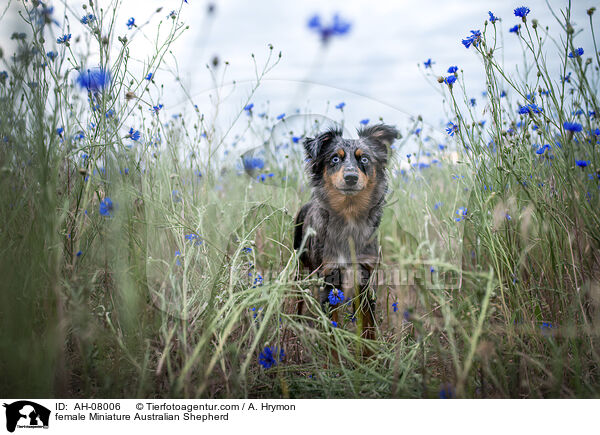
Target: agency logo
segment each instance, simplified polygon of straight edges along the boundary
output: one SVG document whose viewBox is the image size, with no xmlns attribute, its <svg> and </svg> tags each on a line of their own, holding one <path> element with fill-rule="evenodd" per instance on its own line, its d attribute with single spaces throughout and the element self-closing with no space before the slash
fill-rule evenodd
<svg viewBox="0 0 600 435">
<path fill-rule="evenodd" d="M 6 409 L 6 427 L 9 432 L 14 432 L 16 428 L 25 428 L 29 429 L 42 428 L 47 429 L 49 424 L 50 410 L 34 402 L 25 400 L 21 400 L 8 404 L 2 404 Z"/>
</svg>

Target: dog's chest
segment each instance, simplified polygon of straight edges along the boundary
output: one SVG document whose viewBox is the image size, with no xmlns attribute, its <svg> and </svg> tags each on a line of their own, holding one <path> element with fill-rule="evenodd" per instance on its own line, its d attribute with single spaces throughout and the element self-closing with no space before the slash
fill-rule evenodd
<svg viewBox="0 0 600 435">
<path fill-rule="evenodd" d="M 360 257 L 367 255 L 373 255 L 376 251 L 376 245 L 375 234 L 376 228 L 367 221 L 355 221 L 332 218 L 327 226 L 324 243 L 324 257 L 329 258 L 338 262 L 351 262 L 353 256 Z"/>
</svg>

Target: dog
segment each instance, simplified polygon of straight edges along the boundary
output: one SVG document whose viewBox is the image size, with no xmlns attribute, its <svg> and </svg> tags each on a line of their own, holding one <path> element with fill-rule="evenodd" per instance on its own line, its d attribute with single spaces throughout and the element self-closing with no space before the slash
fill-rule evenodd
<svg viewBox="0 0 600 435">
<path fill-rule="evenodd" d="M 294 240 L 294 249 L 300 250 L 299 257 L 302 268 L 323 278 L 325 285 L 320 289 L 319 298 L 324 309 L 330 308 L 333 321 L 338 322 L 338 307 L 352 295 L 360 297 L 354 299 L 354 311 L 358 316 L 358 328 L 364 338 L 375 339 L 374 309 L 376 288 L 370 281 L 374 270 L 379 261 L 379 245 L 376 233 L 381 221 L 387 190 L 386 168 L 389 160 L 389 148 L 400 133 L 393 127 L 383 123 L 359 129 L 357 140 L 343 139 L 341 130 L 332 128 L 313 138 L 307 138 L 304 142 L 306 157 L 306 170 L 312 190 L 311 200 L 302 206 L 295 219 Z"/>
</svg>

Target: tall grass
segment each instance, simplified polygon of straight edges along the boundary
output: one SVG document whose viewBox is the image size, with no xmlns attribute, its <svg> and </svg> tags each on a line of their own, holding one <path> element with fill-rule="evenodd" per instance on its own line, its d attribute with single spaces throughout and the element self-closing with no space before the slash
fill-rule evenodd
<svg viewBox="0 0 600 435">
<path fill-rule="evenodd" d="M 0 390 L 5 397 L 591 397 L 599 396 L 598 305 L 600 301 L 598 200 L 598 57 L 595 38 L 592 58 L 567 56 L 577 48 L 569 8 L 557 15 L 563 33 L 554 36 L 527 18 L 519 29 L 528 75 L 514 75 L 499 63 L 496 36 L 502 23 L 487 23 L 479 41 L 470 48 L 481 60 L 486 75 L 488 124 L 482 125 L 467 96 L 469 92 L 459 71 L 454 85 L 441 83 L 454 114 L 456 152 L 428 139 L 418 118 L 413 125 L 399 125 L 405 138 L 395 145 L 388 202 L 380 230 L 383 257 L 378 288 L 377 340 L 360 339 L 351 306 L 346 305 L 336 328 L 311 293 L 319 278 L 300 276 L 291 238 L 294 214 L 310 194 L 302 174 L 302 152 L 295 138 L 313 135 L 321 124 L 284 119 L 290 138 L 272 143 L 269 130 L 278 120 L 268 114 L 262 119 L 244 104 L 233 120 L 265 147 L 245 153 L 244 160 L 219 159 L 231 137 L 198 112 L 173 118 L 160 105 L 160 89 L 145 77 L 158 69 L 184 27 L 177 11 L 162 19 L 155 52 L 144 64 L 142 74 L 131 72 L 128 38 L 114 38 L 115 7 L 101 10 L 91 2 L 84 12 L 96 18 L 82 27 L 96 55 L 76 53 L 69 44 L 55 44 L 43 5 L 25 3 L 23 16 L 32 31 L 29 37 L 18 36 L 18 55 L 6 60 L 6 76 L 0 76 L 0 164 L 1 168 L 0 297 Z M 93 66 L 111 76 L 106 85 L 81 89 L 74 80 Z M 568 82 L 558 77 L 547 59 L 549 43 L 556 43 L 563 77 L 572 71 Z M 257 72 L 253 92 L 279 59 L 272 54 Z M 420 151 L 406 160 L 400 150 L 406 141 L 418 141 Z M 259 362 L 267 347 L 274 351 L 273 366 L 266 368 Z M 519 115 L 518 108 L 528 103 L 543 108 Z M 565 129 L 566 121 L 583 124 L 580 133 Z M 299 315 L 296 305 L 301 300 L 307 309 Z M 366 346 L 372 357 L 361 356 Z"/>
</svg>

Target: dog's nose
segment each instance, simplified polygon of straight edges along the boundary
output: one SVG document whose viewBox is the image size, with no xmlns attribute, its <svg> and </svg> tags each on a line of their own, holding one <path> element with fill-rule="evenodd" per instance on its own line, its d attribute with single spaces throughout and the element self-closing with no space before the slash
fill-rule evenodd
<svg viewBox="0 0 600 435">
<path fill-rule="evenodd" d="M 347 185 L 351 186 L 355 185 L 358 181 L 358 175 L 354 173 L 344 174 L 344 179 Z"/>
</svg>

